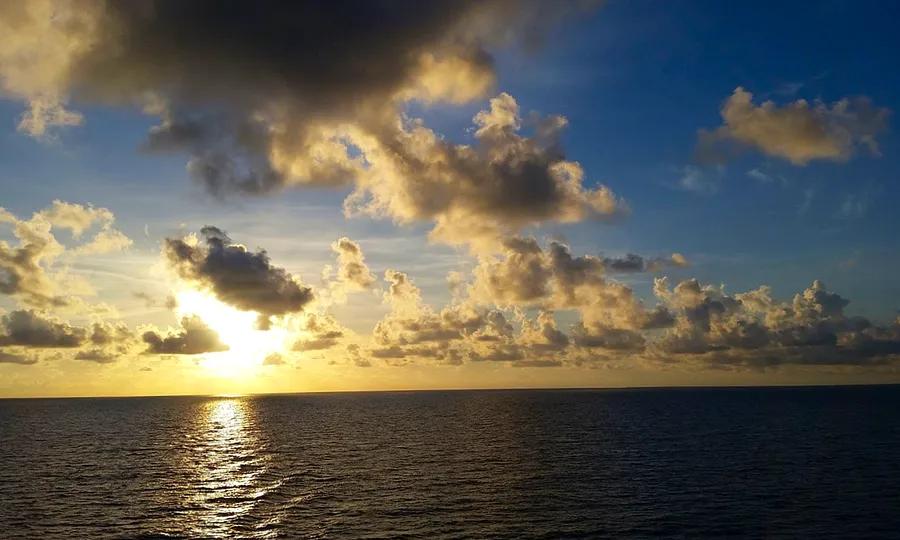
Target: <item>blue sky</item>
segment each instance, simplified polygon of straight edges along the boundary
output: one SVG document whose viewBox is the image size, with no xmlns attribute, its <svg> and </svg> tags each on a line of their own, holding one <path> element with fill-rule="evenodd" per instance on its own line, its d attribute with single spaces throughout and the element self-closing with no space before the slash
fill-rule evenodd
<svg viewBox="0 0 900 540">
<path fill-rule="evenodd" d="M 849 311 L 888 324 L 900 311 L 900 221 L 893 202 L 900 199 L 900 141 L 896 128 L 896 112 L 900 107 L 899 38 L 895 28 L 900 5 L 889 2 L 749 2 L 612 0 L 602 7 L 568 19 L 546 32 L 540 45 L 523 47 L 489 44 L 496 79 L 492 92 L 461 104 L 409 102 L 403 109 L 451 142 L 474 144 L 472 117 L 500 91 L 513 95 L 525 119 L 531 110 L 568 118 L 562 141 L 566 158 L 583 166 L 586 187 L 606 185 L 627 202 L 631 215 L 612 224 L 585 220 L 574 223 L 548 223 L 524 229 L 539 238 L 564 240 L 575 254 L 618 256 L 633 252 L 652 258 L 684 253 L 691 265 L 666 271 L 673 281 L 694 277 L 736 293 L 769 284 L 776 298 L 788 300 L 818 278 L 851 303 Z M 73 271 L 89 274 L 103 264 L 121 274 L 157 263 L 163 239 L 196 231 L 205 224 L 217 225 L 251 248 L 265 248 L 274 261 L 311 284 L 317 282 L 323 265 L 334 263 L 329 244 L 342 235 L 359 242 L 375 275 L 396 267 L 413 275 L 427 302 L 438 307 L 450 299 L 445 277 L 450 270 L 471 271 L 477 260 L 464 248 L 428 242 L 429 220 L 403 225 L 389 219 L 345 218 L 340 207 L 350 188 L 287 188 L 274 194 L 213 198 L 192 180 L 186 169 L 187 153 L 150 154 L 140 149 L 157 118 L 136 109 L 88 101 L 70 104 L 84 116 L 83 125 L 55 129 L 52 137 L 32 138 L 15 129 L 23 112 L 23 98 L 9 92 L 0 107 L 0 205 L 23 219 L 56 199 L 108 208 L 116 215 L 116 226 L 134 242 L 126 253 L 111 255 L 107 262 L 72 262 Z M 874 107 L 892 110 L 886 130 L 877 134 L 878 155 L 859 147 L 847 160 L 815 159 L 801 165 L 751 146 L 718 166 L 697 161 L 698 129 L 713 130 L 722 125 L 721 109 L 738 86 L 753 94 L 754 105 L 770 99 L 779 108 L 800 99 L 828 104 L 856 96 L 867 96 Z M 100 298 L 123 302 L 124 319 L 134 325 L 145 317 L 156 325 L 175 321 L 170 313 L 142 313 L 128 293 L 142 286 L 128 276 L 99 281 Z M 389 310 L 378 302 L 379 289 L 373 304 L 335 306 L 336 313 L 349 314 L 354 330 L 370 327 Z M 621 276 L 641 298 L 652 302 L 652 274 Z M 166 294 L 164 285 L 148 283 L 154 294 Z M 6 298 L 3 305 L 14 310 L 18 299 Z"/>
</svg>

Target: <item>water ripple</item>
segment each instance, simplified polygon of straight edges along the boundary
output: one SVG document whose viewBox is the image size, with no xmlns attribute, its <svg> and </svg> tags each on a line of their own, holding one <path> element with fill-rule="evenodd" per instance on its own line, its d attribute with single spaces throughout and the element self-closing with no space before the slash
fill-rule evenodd
<svg viewBox="0 0 900 540">
<path fill-rule="evenodd" d="M 504 391 L 305 395 L 234 398 L 157 398 L 0 401 L 0 537 L 9 538 L 557 538 L 738 536 L 743 537 L 891 537 L 900 529 L 900 420 L 898 387 L 865 388 L 647 391 Z"/>
</svg>

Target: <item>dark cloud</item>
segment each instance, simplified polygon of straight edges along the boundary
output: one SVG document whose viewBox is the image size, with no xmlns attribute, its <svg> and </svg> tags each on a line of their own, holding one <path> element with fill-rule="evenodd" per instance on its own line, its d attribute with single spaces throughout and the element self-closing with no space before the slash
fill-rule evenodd
<svg viewBox="0 0 900 540">
<path fill-rule="evenodd" d="M 272 265 L 265 250 L 252 252 L 242 245 L 233 243 L 224 232 L 214 227 L 204 227 L 201 231 L 204 244 L 195 244 L 182 239 L 166 239 L 163 252 L 168 265 L 183 279 L 201 288 L 209 290 L 220 300 L 241 310 L 254 311 L 260 314 L 260 327 L 267 327 L 270 316 L 299 312 L 313 299 L 313 292 L 283 269 Z"/>
<path fill-rule="evenodd" d="M 76 125 L 83 119 L 65 107 L 67 100 L 140 108 L 161 119 L 143 146 L 147 152 L 188 152 L 190 174 L 213 194 L 260 193 L 297 185 L 355 186 L 354 194 L 347 200 L 347 210 L 385 216 L 399 222 L 428 219 L 435 223 L 434 237 L 446 242 L 476 244 L 538 221 L 575 221 L 588 218 L 612 219 L 627 210 L 607 187 L 585 188 L 581 166 L 565 159 L 558 137 L 567 120 L 555 115 L 523 122 L 513 96 L 500 94 L 475 119 L 477 145 L 454 145 L 404 114 L 408 102 L 461 104 L 486 97 L 496 81 L 490 49 L 503 45 L 536 45 L 542 34 L 566 16 L 597 4 L 590 1 L 439 0 L 421 3 L 388 0 L 245 4 L 207 0 L 192 2 L 148 0 L 138 7 L 119 3 L 60 4 L 37 0 L 25 7 L 6 7 L 0 18 L 0 31 L 10 37 L 0 49 L 0 66 L 6 57 L 19 68 L 2 74 L 3 90 L 31 106 L 20 129 L 40 137 L 55 124 Z M 28 54 L 31 63 L 12 62 Z M 37 51 L 24 43 L 42 43 Z"/>
<path fill-rule="evenodd" d="M 602 260 L 604 265 L 608 272 L 619 273 L 658 272 L 668 268 L 688 266 L 687 259 L 679 253 L 675 253 L 668 257 L 662 257 L 646 258 L 636 254 L 630 253 L 622 257 L 614 258 L 604 257 Z"/>
<path fill-rule="evenodd" d="M 4 351 L 0 351 L 0 363 L 16 364 L 23 365 L 32 365 L 37 363 L 38 361 L 37 357 L 33 355 L 17 354 Z"/>
<path fill-rule="evenodd" d="M 45 11 L 40 0 L 30 9 L 7 7 L 5 30 L 12 36 L 46 34 L 46 43 L 55 45 L 56 56 L 36 54 L 32 67 L 8 74 L 7 91 L 28 101 L 43 96 L 43 110 L 62 111 L 59 101 L 70 95 L 85 101 L 143 106 L 165 118 L 153 131 L 147 146 L 156 150 L 183 149 L 191 151 L 205 182 L 213 186 L 252 191 L 270 188 L 294 176 L 297 163 L 271 163 L 263 157 L 271 152 L 304 154 L 300 161 L 319 174 L 301 175 L 291 181 L 310 182 L 341 181 L 340 160 L 315 168 L 312 160 L 321 141 L 313 132 L 323 121 L 356 121 L 405 99 L 463 101 L 485 90 L 493 81 L 492 61 L 484 47 L 492 43 L 539 36 L 541 27 L 573 8 L 571 2 L 453 1 L 437 0 L 426 4 L 385 0 L 286 4 L 271 1 L 249 5 L 236 2 L 151 0 L 135 6 L 112 3 L 61 4 Z M 14 58 L 19 41 L 12 39 L 3 52 Z"/>
<path fill-rule="evenodd" d="M 142 339 L 148 346 L 147 353 L 156 354 L 177 354 L 192 355 L 210 352 L 218 352 L 228 350 L 228 346 L 222 343 L 217 333 L 211 329 L 198 317 L 184 317 L 181 322 L 181 329 L 165 335 L 160 332 L 151 330 L 144 333 Z"/>
<path fill-rule="evenodd" d="M 0 346 L 21 346 L 35 348 L 72 348 L 79 347 L 85 340 L 87 333 L 84 328 L 74 327 L 62 321 L 32 310 L 17 310 L 2 316 L 2 323 L 3 333 L 0 337 Z"/>
</svg>

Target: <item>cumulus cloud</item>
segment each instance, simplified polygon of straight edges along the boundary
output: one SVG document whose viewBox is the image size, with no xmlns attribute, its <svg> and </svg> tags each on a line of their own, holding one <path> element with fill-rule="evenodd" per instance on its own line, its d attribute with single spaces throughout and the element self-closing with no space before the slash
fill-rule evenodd
<svg viewBox="0 0 900 540">
<path fill-rule="evenodd" d="M 362 138 L 358 143 L 371 167 L 360 176 L 357 188 L 344 204 L 349 215 L 360 213 L 389 217 L 401 223 L 423 220 L 434 221 L 433 239 L 453 244 L 493 243 L 502 236 L 542 221 L 573 222 L 585 219 L 614 219 L 628 212 L 628 207 L 605 186 L 585 188 L 583 171 L 578 163 L 566 160 L 559 142 L 559 134 L 568 122 L 557 116 L 533 120 L 534 137 L 521 136 L 522 123 L 517 102 L 509 94 L 501 94 L 490 101 L 490 109 L 479 112 L 474 119 L 476 145 L 457 145 L 448 142 L 419 122 L 398 123 L 384 128 L 380 136 Z"/>
<path fill-rule="evenodd" d="M 395 359 L 426 358 L 445 364 L 461 364 L 463 353 L 471 342 L 487 343 L 504 339 L 511 334 L 512 328 L 502 313 L 496 310 L 485 309 L 468 302 L 449 305 L 437 312 L 422 302 L 421 292 L 406 273 L 388 269 L 385 273 L 385 279 L 389 284 L 384 301 L 391 306 L 391 311 L 377 324 L 373 331 L 374 346 L 369 352 L 374 358 Z"/>
<path fill-rule="evenodd" d="M 503 249 L 498 256 L 483 259 L 474 271 L 475 279 L 470 291 L 478 302 L 519 307 L 532 307 L 547 310 L 569 309 L 579 311 L 585 325 L 601 328 L 639 329 L 664 326 L 668 323 L 664 307 L 647 309 L 629 287 L 606 277 L 610 260 L 588 255 L 574 256 L 566 245 L 552 241 L 545 251 L 534 238 L 509 238 L 504 244 Z M 630 267 L 627 259 L 617 263 Z M 648 266 L 641 257 L 644 270 Z M 677 256 L 679 263 L 686 262 Z"/>
<path fill-rule="evenodd" d="M 331 244 L 332 250 L 338 255 L 338 280 L 342 283 L 349 287 L 354 287 L 360 289 L 367 289 L 376 281 L 365 262 L 365 258 L 359 244 L 346 237 L 343 237 Z"/>
<path fill-rule="evenodd" d="M 32 310 L 17 310 L 3 316 L 0 320 L 2 331 L 0 335 L 0 346 L 16 347 L 23 350 L 44 349 L 71 349 L 74 353 L 73 359 L 91 361 L 99 363 L 111 363 L 127 355 L 134 353 L 137 342 L 133 333 L 123 322 L 115 323 L 107 321 L 96 321 L 87 327 L 74 326 L 48 314 Z M 21 364 L 33 364 L 38 360 L 35 354 L 10 353 L 22 357 Z"/>
<path fill-rule="evenodd" d="M 191 316 L 182 318 L 180 329 L 172 330 L 166 333 L 156 330 L 148 330 L 142 335 L 142 339 L 148 346 L 146 353 L 151 354 L 170 354 L 193 355 L 211 352 L 219 352 L 228 350 L 228 346 L 222 343 L 217 333 L 206 325 L 199 317 Z"/>
<path fill-rule="evenodd" d="M 32 310 L 17 310 L 3 316 L 1 320 L 3 333 L 0 337 L 0 346 L 20 346 L 36 348 L 74 348 L 80 346 L 85 339 L 87 333 L 84 328 L 76 327 L 45 314 Z"/>
<path fill-rule="evenodd" d="M 753 95 L 739 86 L 721 107 L 723 125 L 712 131 L 700 130 L 698 152 L 700 159 L 708 161 L 721 161 L 731 149 L 746 147 L 757 149 L 767 155 L 784 159 L 796 165 L 804 165 L 814 160 L 847 161 L 861 146 L 877 156 L 879 150 L 876 137 L 886 129 L 890 110 L 876 107 L 866 97 L 844 98 L 830 105 L 820 101 L 810 102 L 802 99 L 780 106 L 769 100 L 757 106 L 753 102 Z"/>
<path fill-rule="evenodd" d="M 354 186 L 353 194 L 346 202 L 347 212 L 383 216 L 399 222 L 434 221 L 434 239 L 454 243 L 472 243 L 540 221 L 570 222 L 589 218 L 612 219 L 628 209 L 606 186 L 585 187 L 582 167 L 566 159 L 558 140 L 567 120 L 556 115 L 522 122 L 516 100 L 500 93 L 474 120 L 476 145 L 453 145 L 403 112 L 409 102 L 462 104 L 488 96 L 496 82 L 490 48 L 500 45 L 537 43 L 545 28 L 596 1 L 436 1 L 414 7 L 386 0 L 242 6 L 210 1 L 192 2 L 149 1 L 137 9 L 116 3 L 37 1 L 3 7 L 0 28 L 6 38 L 0 50 L 0 80 L 5 94 L 31 104 L 25 131 L 41 135 L 54 125 L 74 125 L 82 118 L 65 107 L 66 101 L 135 107 L 160 118 L 143 147 L 146 152 L 187 152 L 189 173 L 212 193 L 223 196 L 233 192 L 261 193 L 295 185 Z"/>
<path fill-rule="evenodd" d="M 115 218 L 108 209 L 69 203 L 57 200 L 49 207 L 34 213 L 30 219 L 22 219 L 0 207 L 0 222 L 11 226 L 18 245 L 13 247 L 5 241 L 0 241 L 0 293 L 15 296 L 30 305 L 43 308 L 61 306 L 75 301 L 62 292 L 72 294 L 73 287 L 66 286 L 64 272 L 60 271 L 57 263 L 63 255 L 76 257 L 119 251 L 131 245 L 131 240 L 114 227 Z M 57 238 L 52 229 L 68 229 L 75 239 L 79 239 L 84 232 L 98 225 L 100 230 L 92 239 L 67 249 Z"/>
<path fill-rule="evenodd" d="M 726 294 L 721 287 L 703 286 L 695 280 L 682 281 L 672 289 L 664 278 L 658 278 L 655 285 L 655 292 L 676 315 L 676 324 L 653 345 L 658 353 L 673 355 L 693 355 L 713 364 L 729 364 L 761 367 L 785 364 L 828 364 L 861 365 L 893 361 L 900 358 L 900 323 L 882 327 L 864 318 L 845 315 L 844 308 L 849 304 L 848 300 L 828 290 L 822 282 L 814 281 L 811 286 L 794 296 L 791 302 L 780 302 L 772 298 L 768 287 L 732 295 Z"/>
<path fill-rule="evenodd" d="M 206 226 L 201 230 L 202 244 L 192 239 L 166 239 L 163 248 L 163 256 L 169 267 L 182 279 L 196 287 L 212 292 L 218 299 L 241 310 L 258 312 L 260 316 L 260 327 L 267 328 L 271 316 L 299 312 L 314 299 L 312 289 L 304 285 L 284 269 L 271 264 L 268 254 L 263 250 L 252 252 L 242 245 L 234 243 L 224 232 L 215 227 Z"/>
<path fill-rule="evenodd" d="M 450 304 L 437 311 L 422 302 L 421 293 L 406 273 L 390 270 L 384 275 L 389 284 L 386 300 L 392 311 L 375 326 L 370 357 L 397 365 L 415 360 L 449 364 L 465 362 L 500 362 L 519 367 L 551 367 L 559 365 L 575 365 L 615 359 L 674 365 L 757 369 L 787 365 L 835 365 L 857 367 L 890 364 L 900 360 L 900 321 L 881 326 L 864 318 L 845 314 L 849 301 L 817 281 L 787 302 L 774 299 L 768 287 L 730 295 L 720 286 L 705 285 L 691 278 L 670 286 L 667 277 L 656 278 L 652 292 L 658 303 L 649 307 L 630 286 L 610 279 L 611 260 L 587 255 L 575 256 L 566 245 L 553 241 L 545 248 L 532 238 L 508 238 L 500 254 L 480 259 L 467 286 L 454 279 L 457 289 L 465 286 L 465 294 L 456 294 Z M 616 260 L 628 270 L 647 269 L 647 259 L 636 255 Z M 558 325 L 557 314 L 578 317 L 566 331 Z"/>
<path fill-rule="evenodd" d="M 344 329 L 332 316 L 313 313 L 308 313 L 304 318 L 300 330 L 302 337 L 296 340 L 292 346 L 292 350 L 297 351 L 309 351 L 329 349 L 339 344 L 346 333 Z"/>
<path fill-rule="evenodd" d="M 337 256 L 337 267 L 336 274 L 328 285 L 328 291 L 332 300 L 341 303 L 346 301 L 348 293 L 363 291 L 371 289 L 376 280 L 365 261 L 365 256 L 359 244 L 346 237 L 342 237 L 331 244 L 331 249 Z M 322 277 L 326 279 L 331 278 L 331 267 L 327 267 Z"/>
<path fill-rule="evenodd" d="M 54 227 L 69 229 L 74 237 L 79 237 L 96 223 L 110 224 L 115 220 L 112 212 L 105 208 L 97 208 L 58 200 L 54 200 L 49 207 L 37 213 Z"/>
</svg>

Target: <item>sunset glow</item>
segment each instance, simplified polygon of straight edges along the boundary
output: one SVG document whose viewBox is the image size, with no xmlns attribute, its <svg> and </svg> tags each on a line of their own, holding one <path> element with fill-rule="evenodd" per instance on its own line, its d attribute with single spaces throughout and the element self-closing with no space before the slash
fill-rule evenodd
<svg viewBox="0 0 900 540">
<path fill-rule="evenodd" d="M 900 98 L 894 29 L 876 27 L 893 8 L 835 3 L 755 8 L 752 3 L 686 1 L 673 10 L 663 2 L 503 0 L 468 2 L 301 2 L 289 5 L 151 0 L 138 10 L 128 2 L 32 0 L 0 6 L 0 396 L 46 396 L 265 393 L 341 390 L 831 384 L 900 382 L 899 215 L 890 203 L 900 197 L 900 133 L 895 127 Z M 852 38 L 855 27 L 870 41 Z"/>
<path fill-rule="evenodd" d="M 257 325 L 258 313 L 239 311 L 219 301 L 212 295 L 200 291 L 185 289 L 176 294 L 178 317 L 193 315 L 200 317 L 206 324 L 216 332 L 230 350 L 221 352 L 205 353 L 201 364 L 220 377 L 236 377 L 251 376 L 261 368 L 266 357 L 270 354 L 284 352 L 288 344 L 288 333 L 284 328 L 273 327 L 266 330 L 258 330 Z"/>
</svg>

